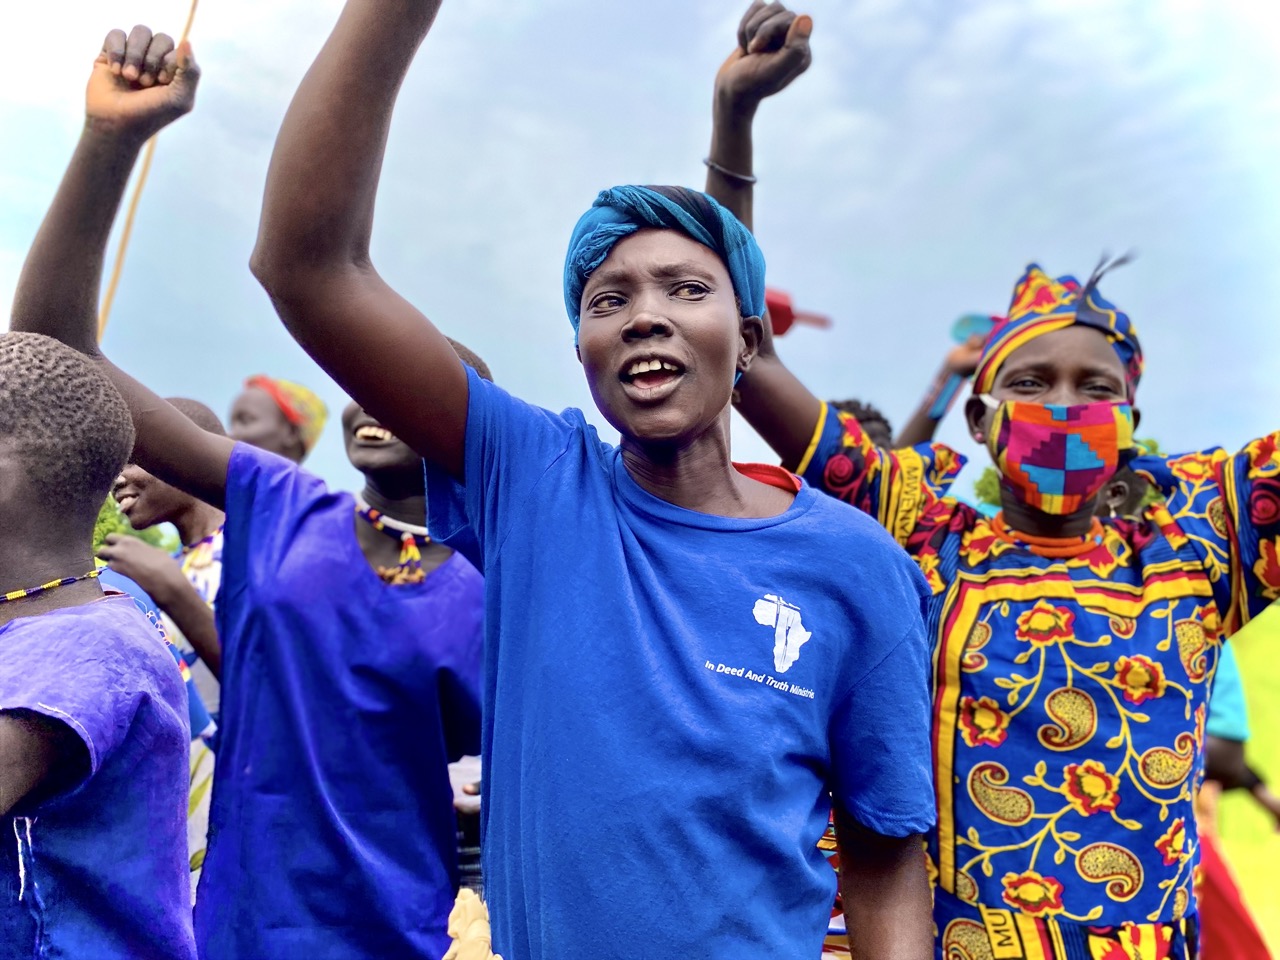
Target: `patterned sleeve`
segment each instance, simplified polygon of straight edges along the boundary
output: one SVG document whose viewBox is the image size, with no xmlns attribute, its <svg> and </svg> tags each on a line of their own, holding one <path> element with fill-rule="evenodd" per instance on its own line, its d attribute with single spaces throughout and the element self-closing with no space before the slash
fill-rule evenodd
<svg viewBox="0 0 1280 960">
<path fill-rule="evenodd" d="M 892 450 L 877 447 L 869 440 L 855 417 L 838 411 L 824 402 L 809 447 L 796 470 L 811 485 L 870 514 L 888 530 L 899 544 L 905 547 L 921 513 L 945 496 L 965 462 L 965 458 L 947 446 L 939 444 L 921 444 L 912 448 Z"/>
<path fill-rule="evenodd" d="M 1234 455 L 1220 448 L 1169 458 L 1144 457 L 1135 462 L 1134 469 L 1154 482 L 1166 494 L 1169 517 L 1205 558 L 1224 617 L 1223 635 L 1232 634 L 1280 597 L 1280 431 L 1255 440 Z"/>
</svg>

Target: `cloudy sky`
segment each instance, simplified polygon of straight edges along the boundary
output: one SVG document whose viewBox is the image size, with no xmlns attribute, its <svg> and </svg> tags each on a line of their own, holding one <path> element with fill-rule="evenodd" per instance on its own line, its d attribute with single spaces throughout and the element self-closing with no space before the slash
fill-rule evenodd
<svg viewBox="0 0 1280 960">
<path fill-rule="evenodd" d="M 1101 252 L 1137 249 L 1139 261 L 1109 277 L 1103 291 L 1136 318 L 1148 352 L 1143 431 L 1173 448 L 1233 445 L 1280 424 L 1274 390 L 1280 347 L 1276 294 L 1280 246 L 1280 15 L 1271 4 L 1233 0 L 815 0 L 814 66 L 789 90 L 764 107 L 757 121 L 757 230 L 769 260 L 769 281 L 837 321 L 830 331 L 801 330 L 782 341 L 784 356 L 819 394 L 874 401 L 896 422 L 905 420 L 945 350 L 949 324 L 960 312 L 1000 312 L 1023 265 L 1034 258 L 1052 272 L 1087 274 Z M 564 244 L 575 219 L 601 187 L 623 182 L 702 183 L 712 76 L 734 41 L 739 4 L 722 1 L 449 0 L 419 56 L 400 101 L 380 196 L 373 254 L 382 272 L 445 330 L 484 355 L 503 385 L 543 406 L 590 406 L 564 317 L 559 276 Z M 247 269 L 272 140 L 292 91 L 337 16 L 338 0 L 203 0 L 192 36 L 205 76 L 196 112 L 163 135 L 105 345 L 118 362 L 162 393 L 194 396 L 224 412 L 243 376 L 264 371 L 318 385 L 336 413 L 344 399 L 288 338 Z M 177 32 L 188 0 L 64 0 L 4 7 L 11 80 L 0 91 L 0 300 L 8 303 L 24 255 L 78 134 L 84 80 L 106 29 L 140 22 Z M 356 482 L 332 426 L 310 464 L 335 484 Z M 735 434 L 738 459 L 766 458 L 764 446 L 744 427 Z M 941 437 L 974 454 L 958 422 L 945 425 Z"/>
</svg>

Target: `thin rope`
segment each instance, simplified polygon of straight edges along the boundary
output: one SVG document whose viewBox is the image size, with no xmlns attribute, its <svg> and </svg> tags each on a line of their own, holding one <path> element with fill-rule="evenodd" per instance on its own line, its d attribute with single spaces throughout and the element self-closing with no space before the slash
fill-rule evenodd
<svg viewBox="0 0 1280 960">
<path fill-rule="evenodd" d="M 110 278 L 100 309 L 98 337 L 100 342 L 104 335 L 121 277 L 139 203 L 148 178 L 155 152 L 158 136 L 153 136 L 145 146 L 141 168 L 130 199 Z M 187 40 L 193 25 L 199 0 L 192 0 L 187 19 L 178 46 Z"/>
</svg>

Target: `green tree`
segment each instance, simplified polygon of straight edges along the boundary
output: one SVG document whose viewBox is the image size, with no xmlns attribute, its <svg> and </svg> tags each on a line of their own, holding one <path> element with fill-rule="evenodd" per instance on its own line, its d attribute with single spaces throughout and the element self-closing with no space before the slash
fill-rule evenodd
<svg viewBox="0 0 1280 960">
<path fill-rule="evenodd" d="M 109 534 L 115 533 L 137 537 L 145 542 L 171 553 L 177 547 L 177 538 L 164 527 L 152 527 L 141 531 L 134 529 L 119 508 L 113 497 L 108 496 L 101 509 L 94 528 L 93 547 L 95 554 Z"/>
<path fill-rule="evenodd" d="M 1000 474 L 996 467 L 988 464 L 974 484 L 974 494 L 980 504 L 996 507 L 1001 507 L 1000 490 Z"/>
</svg>

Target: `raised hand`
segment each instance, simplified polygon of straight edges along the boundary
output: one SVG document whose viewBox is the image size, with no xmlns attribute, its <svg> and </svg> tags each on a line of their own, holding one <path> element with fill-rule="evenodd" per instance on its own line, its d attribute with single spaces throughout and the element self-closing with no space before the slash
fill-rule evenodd
<svg viewBox="0 0 1280 960">
<path fill-rule="evenodd" d="M 813 26 L 812 18 L 806 15 L 797 15 L 780 3 L 755 0 L 745 14 L 739 26 L 738 45 L 720 68 L 716 80 L 717 95 L 738 103 L 756 103 L 783 90 L 807 69 L 811 62 L 809 40 Z"/>
<path fill-rule="evenodd" d="M 144 140 L 193 108 L 200 74 L 189 44 L 185 42 L 176 47 L 172 38 L 162 33 L 154 34 L 146 26 L 137 26 L 127 35 L 119 28 L 107 34 L 101 52 L 95 61 L 86 92 L 86 119 L 91 127 L 101 131 L 135 136 Z"/>
<path fill-rule="evenodd" d="M 952 348 L 947 354 L 944 361 L 944 368 L 949 372 L 965 378 L 972 376 L 980 363 L 986 338 L 979 335 L 970 336 L 967 341 Z"/>
</svg>

